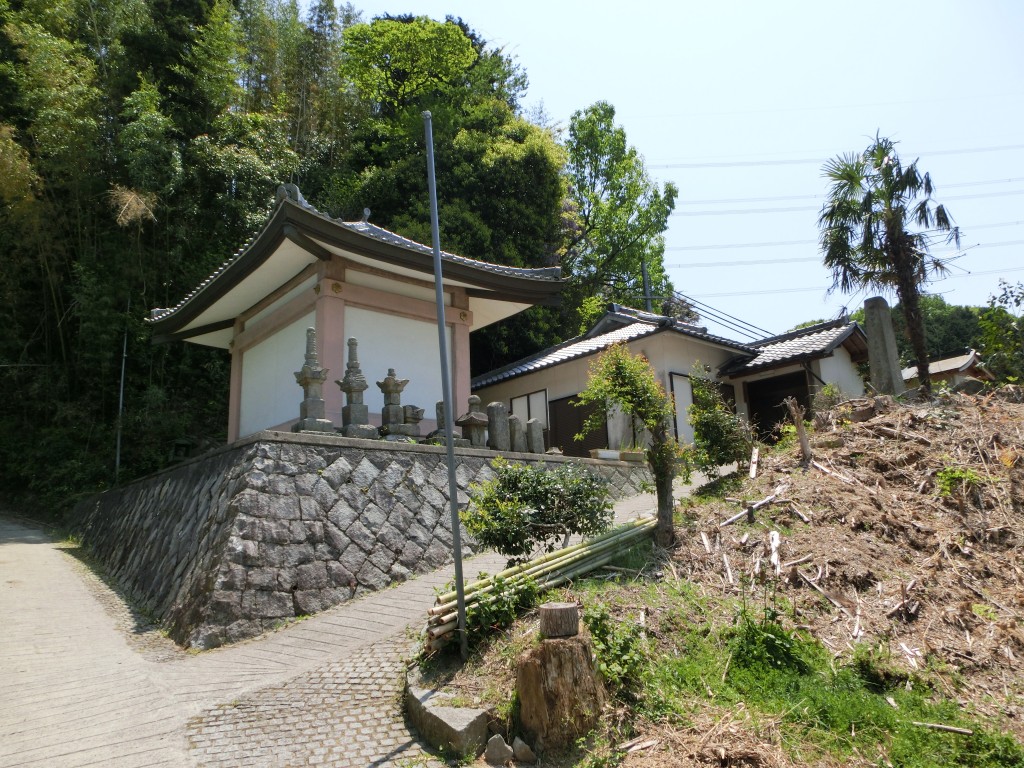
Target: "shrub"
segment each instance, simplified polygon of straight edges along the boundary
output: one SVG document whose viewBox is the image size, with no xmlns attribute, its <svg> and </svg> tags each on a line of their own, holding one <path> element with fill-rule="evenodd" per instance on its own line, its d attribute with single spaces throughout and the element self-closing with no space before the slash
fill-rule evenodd
<svg viewBox="0 0 1024 768">
<path fill-rule="evenodd" d="M 613 517 L 610 495 L 605 482 L 578 464 L 563 464 L 549 469 L 542 463 L 530 465 L 500 459 L 494 459 L 495 478 L 470 488 L 470 503 L 460 516 L 468 532 L 482 544 L 510 558 L 510 563 L 522 562 L 539 549 L 549 553 L 575 533 L 590 538 L 608 529 Z"/>
<path fill-rule="evenodd" d="M 645 676 L 647 652 L 642 629 L 638 623 L 615 621 L 604 605 L 599 604 L 584 608 L 583 619 L 594 644 L 598 667 L 605 681 L 615 694 L 632 696 L 641 688 Z"/>
<path fill-rule="evenodd" d="M 489 636 L 490 632 L 510 626 L 521 612 L 533 607 L 537 601 L 538 591 L 536 582 L 530 578 L 518 579 L 514 582 L 510 582 L 499 576 L 494 576 L 494 591 L 485 598 L 471 601 L 466 608 L 466 617 L 467 635 L 471 645 L 475 645 L 483 639 Z"/>
<path fill-rule="evenodd" d="M 689 419 L 694 429 L 694 443 L 692 451 L 692 463 L 703 472 L 716 472 L 720 466 L 747 460 L 753 445 L 752 435 L 744 420 L 727 405 L 718 386 L 710 377 L 710 372 L 707 367 L 697 365 L 690 379 L 694 401 L 688 410 Z"/>
</svg>

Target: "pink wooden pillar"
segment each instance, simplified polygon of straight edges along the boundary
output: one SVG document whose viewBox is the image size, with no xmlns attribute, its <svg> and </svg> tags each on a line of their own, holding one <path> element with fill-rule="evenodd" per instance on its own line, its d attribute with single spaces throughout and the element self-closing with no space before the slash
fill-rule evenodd
<svg viewBox="0 0 1024 768">
<path fill-rule="evenodd" d="M 330 372 L 323 388 L 326 417 L 340 429 L 342 422 L 343 395 L 335 381 L 344 378 L 346 341 L 345 336 L 345 298 L 344 267 L 335 261 L 323 264 L 320 279 L 317 285 L 318 293 L 315 304 L 315 318 L 321 366 Z"/>
<path fill-rule="evenodd" d="M 231 357 L 229 387 L 229 396 L 228 431 L 227 440 L 229 444 L 237 440 L 239 436 L 242 378 L 243 352 L 238 348 L 233 339 L 230 350 Z M 236 339 L 244 326 L 242 320 L 235 320 L 233 337 Z"/>
<path fill-rule="evenodd" d="M 469 335 L 472 322 L 472 314 L 469 310 L 469 301 L 464 291 L 454 290 L 452 294 L 452 307 L 447 310 L 446 321 L 452 329 L 452 376 L 453 418 L 467 411 L 469 397 L 471 393 L 470 384 L 470 350 Z"/>
</svg>

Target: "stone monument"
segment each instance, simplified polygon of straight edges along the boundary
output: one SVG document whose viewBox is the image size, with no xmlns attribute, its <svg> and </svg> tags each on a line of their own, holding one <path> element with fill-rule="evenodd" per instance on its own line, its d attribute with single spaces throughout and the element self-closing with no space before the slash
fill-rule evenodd
<svg viewBox="0 0 1024 768">
<path fill-rule="evenodd" d="M 508 417 L 511 451 L 516 452 L 523 453 L 527 452 L 527 437 L 524 424 L 520 416 L 516 414 L 509 414 Z"/>
<path fill-rule="evenodd" d="M 292 426 L 292 431 L 299 432 L 306 431 L 331 432 L 335 429 L 333 423 L 325 418 L 325 404 L 322 394 L 322 388 L 329 371 L 320 367 L 316 342 L 316 329 L 311 327 L 306 330 L 306 344 L 305 361 L 301 370 L 294 373 L 297 383 L 303 388 L 304 397 L 300 407 L 300 420 Z"/>
<path fill-rule="evenodd" d="M 471 395 L 468 399 L 468 412 L 461 416 L 454 423 L 462 428 L 463 436 L 468 439 L 469 445 L 475 448 L 483 448 L 487 447 L 486 438 L 486 432 L 488 424 L 488 416 L 478 409 L 482 400 L 476 395 Z"/>
<path fill-rule="evenodd" d="M 401 440 L 408 437 L 415 437 L 419 435 L 419 428 L 418 423 L 406 423 L 405 411 L 401 403 L 401 393 L 410 380 L 399 379 L 394 368 L 389 368 L 387 377 L 375 383 L 384 395 L 384 405 L 382 409 L 382 425 L 379 432 L 388 440 Z"/>
<path fill-rule="evenodd" d="M 346 396 L 346 404 L 342 410 L 343 427 L 340 431 L 346 437 L 369 439 L 377 439 L 379 435 L 377 429 L 368 423 L 368 409 L 363 400 L 363 392 L 368 388 L 368 384 L 359 366 L 357 351 L 358 342 L 353 336 L 347 340 L 348 350 L 348 359 L 344 378 L 335 382 Z"/>
<path fill-rule="evenodd" d="M 879 393 L 898 395 L 906 390 L 901 373 L 896 342 L 889 305 L 883 297 L 872 297 L 864 301 L 865 326 L 868 348 L 871 386 Z"/>
<path fill-rule="evenodd" d="M 508 410 L 503 402 L 495 401 L 487 405 L 488 431 L 488 437 L 487 444 L 491 449 L 502 452 L 507 452 L 511 450 L 511 440 L 508 414 Z"/>
</svg>

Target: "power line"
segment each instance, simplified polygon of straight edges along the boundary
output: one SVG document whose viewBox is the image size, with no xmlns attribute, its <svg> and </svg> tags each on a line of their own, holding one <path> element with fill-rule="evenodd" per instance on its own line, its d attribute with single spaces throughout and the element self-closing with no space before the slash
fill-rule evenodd
<svg viewBox="0 0 1024 768">
<path fill-rule="evenodd" d="M 819 287 L 797 288 L 787 288 L 768 290 L 762 290 L 705 294 L 701 294 L 706 298 L 731 297 L 786 293 L 810 292 L 815 291 L 825 292 L 828 289 Z"/>
<path fill-rule="evenodd" d="M 772 294 L 823 291 L 828 290 L 819 287 L 795 288 L 785 288 L 766 290 L 761 290 L 704 294 L 700 294 L 705 298 L 735 297 Z M 1024 271 L 1024 267 L 1011 268 L 979 271 L 975 271 L 960 275 L 949 275 L 930 281 L 935 283 L 953 279 L 964 279 L 970 277 L 1003 274 L 1007 273 Z"/>
<path fill-rule="evenodd" d="M 774 166 L 810 164 L 822 165 L 830 158 L 801 158 L 785 160 L 718 161 L 683 162 L 673 163 L 657 163 L 648 165 L 648 169 L 715 168 Z M 904 152 L 903 155 L 933 156 L 1007 151 L 1024 149 L 1024 144 L 944 150 L 938 150 L 920 153 Z"/>
<path fill-rule="evenodd" d="M 803 257 L 757 260 L 745 260 L 714 262 L 698 262 L 687 264 L 666 264 L 664 268 L 685 268 L 720 267 L 751 266 L 792 263 L 821 261 L 820 257 L 816 256 L 814 257 Z"/>
<path fill-rule="evenodd" d="M 819 240 L 813 239 L 805 240 L 772 241 L 702 245 L 688 246 L 667 246 L 664 251 L 692 251 L 715 250 L 787 246 L 816 244 Z M 1024 225 L 1024 221 L 1011 221 L 978 225 L 972 225 L 963 229 L 973 232 L 977 230 Z"/>
<path fill-rule="evenodd" d="M 777 246 L 806 246 L 818 242 L 815 240 L 779 240 L 775 241 L 762 243 L 725 243 L 715 246 L 670 246 L 665 249 L 667 251 L 722 251 L 727 249 L 740 248 L 767 248 Z"/>
<path fill-rule="evenodd" d="M 673 211 L 672 216 L 687 216 L 689 217 L 698 216 L 738 215 L 749 214 L 761 214 L 806 211 L 818 211 L 820 208 L 813 206 L 793 206 L 791 207 L 761 208 L 753 209 L 706 210 L 696 211 Z"/>
<path fill-rule="evenodd" d="M 680 200 L 676 202 L 681 205 L 701 205 L 754 203 L 796 200 L 825 199 L 825 194 L 804 194 L 800 195 L 772 196 L 748 198 L 705 199 L 699 200 Z M 1004 179 L 943 184 L 942 189 L 1020 182 L 1024 181 L 1024 177 Z M 1008 193 L 997 192 L 984 194 L 994 196 L 1005 194 L 1021 194 L 1022 190 Z M 957 196 L 943 199 L 969 199 L 975 196 Z"/>
<path fill-rule="evenodd" d="M 747 322 L 681 293 L 674 290 L 674 295 L 678 298 L 693 305 L 703 307 L 701 314 L 711 317 L 721 324 L 725 325 L 753 339 L 759 338 L 742 327 L 743 326 L 757 332 L 772 335 L 770 331 Z"/>
<path fill-rule="evenodd" d="M 820 208 L 813 206 L 793 206 L 789 207 L 716 210 L 686 211 L 673 211 L 672 216 L 702 216 L 759 214 L 804 211 L 819 211 Z M 944 197 L 943 201 L 974 199 L 996 197 L 1004 197 L 1024 195 L 1024 189 L 998 192 L 978 193 L 966 195 L 957 195 Z M 723 200 L 718 202 L 734 202 L 741 203 L 749 201 L 742 199 L 731 201 Z M 800 199 L 797 197 L 789 198 L 781 197 L 780 200 L 787 199 Z"/>
<path fill-rule="evenodd" d="M 796 257 L 765 259 L 701 262 L 667 264 L 663 266 L 668 269 L 681 269 L 715 267 L 755 266 L 794 263 L 821 262 L 821 256 L 812 257 Z M 1005 247 L 1024 244 L 1024 239 L 986 243 L 979 243 L 958 249 L 950 249 L 938 253 L 947 253 L 962 254 L 968 250 L 997 247 Z M 812 243 L 817 241 L 806 241 Z"/>
</svg>

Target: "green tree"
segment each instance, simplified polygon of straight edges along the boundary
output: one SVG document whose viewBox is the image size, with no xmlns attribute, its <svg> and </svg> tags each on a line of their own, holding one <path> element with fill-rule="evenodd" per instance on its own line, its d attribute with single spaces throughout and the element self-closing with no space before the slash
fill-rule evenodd
<svg viewBox="0 0 1024 768">
<path fill-rule="evenodd" d="M 933 204 L 931 176 L 919 173 L 916 161 L 904 167 L 890 138 L 877 137 L 860 155 L 842 155 L 825 164 L 823 172 L 830 184 L 826 201 L 819 217 L 820 240 L 824 264 L 833 272 L 833 288 L 848 292 L 856 288 L 895 291 L 901 305 L 922 388 L 930 393 L 927 345 L 920 304 L 921 288 L 931 274 L 944 269 L 941 261 L 928 253 L 934 231 L 948 233 L 947 240 L 959 244 L 960 232 L 943 206 Z"/>
<path fill-rule="evenodd" d="M 979 346 L 980 318 L 984 308 L 948 304 L 941 295 L 922 294 L 920 298 L 920 310 L 925 328 L 927 353 L 930 361 L 958 354 L 965 348 Z M 898 303 L 890 308 L 900 360 L 905 367 L 913 364 L 915 360 L 908 333 L 902 305 Z M 864 313 L 862 307 L 852 314 L 851 318 L 864 325 Z"/>
<path fill-rule="evenodd" d="M 672 484 L 677 471 L 680 455 L 679 446 L 669 430 L 675 409 L 647 359 L 641 355 L 633 355 L 625 344 L 617 344 L 610 347 L 596 358 L 591 365 L 586 388 L 575 397 L 578 406 L 594 405 L 595 409 L 586 420 L 578 439 L 602 426 L 612 411 L 616 409 L 640 424 L 650 435 L 650 445 L 645 453 L 654 479 L 658 503 L 655 542 L 662 547 L 669 547 L 674 541 L 673 501 Z"/>
<path fill-rule="evenodd" d="M 508 557 L 510 566 L 529 559 L 538 548 L 550 553 L 560 544 L 567 547 L 570 535 L 579 535 L 589 539 L 607 530 L 614 515 L 609 490 L 605 481 L 578 464 L 563 464 L 548 468 L 542 463 L 529 465 L 516 462 L 508 462 L 500 458 L 493 461 L 494 479 L 471 487 L 469 506 L 459 515 L 467 530 L 483 545 Z"/>
<path fill-rule="evenodd" d="M 988 367 L 999 380 L 1019 382 L 1024 378 L 1024 307 L 1024 283 L 1012 285 L 1000 279 L 1000 294 L 990 297 L 989 308 L 980 318 L 980 350 Z"/>
<path fill-rule="evenodd" d="M 693 465 L 703 472 L 717 474 L 721 466 L 746 461 L 749 457 L 753 441 L 749 428 L 725 401 L 719 386 L 711 377 L 709 368 L 698 364 L 691 375 L 692 402 L 687 416 L 694 429 L 694 443 L 692 453 Z"/>
<path fill-rule="evenodd" d="M 346 72 L 360 95 L 377 106 L 382 114 L 389 116 L 417 101 L 423 95 L 461 79 L 478 56 L 471 40 L 455 22 L 439 23 L 424 16 L 404 19 L 380 18 L 369 24 L 355 24 L 344 31 Z"/>
<path fill-rule="evenodd" d="M 648 177 L 642 157 L 628 142 L 624 129 L 614 124 L 615 108 L 607 102 L 598 102 L 571 117 L 566 145 L 568 158 L 566 173 L 568 180 L 570 210 L 567 217 L 568 240 L 561 263 L 571 283 L 567 304 L 571 307 L 579 306 L 585 296 L 601 295 L 605 300 L 644 308 L 642 265 L 646 264 L 653 295 L 664 298 L 672 295 L 672 288 L 664 267 L 664 232 L 675 203 L 677 188 L 669 182 L 660 187 Z M 660 298 L 653 306 L 661 306 Z"/>
</svg>

